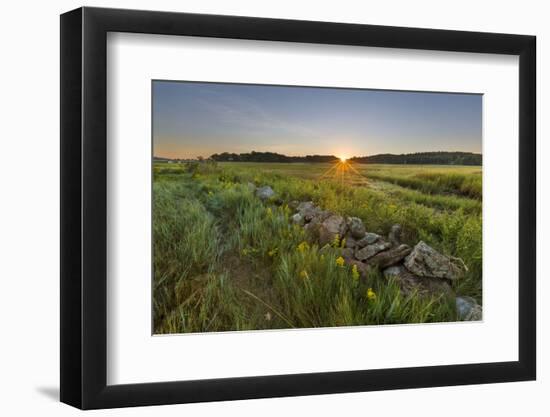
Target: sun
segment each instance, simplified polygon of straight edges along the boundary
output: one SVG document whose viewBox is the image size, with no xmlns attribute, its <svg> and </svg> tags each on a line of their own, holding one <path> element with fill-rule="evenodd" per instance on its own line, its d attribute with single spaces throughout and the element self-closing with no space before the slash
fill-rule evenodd
<svg viewBox="0 0 550 417">
<path fill-rule="evenodd" d="M 342 185 L 343 184 L 348 181 L 356 181 L 357 178 L 362 177 L 363 182 L 367 179 L 365 175 L 355 168 L 353 159 L 348 159 L 347 155 L 342 155 L 338 156 L 335 154 L 336 159 L 330 165 L 320 176 L 320 178 L 330 178 L 341 181 Z"/>
</svg>

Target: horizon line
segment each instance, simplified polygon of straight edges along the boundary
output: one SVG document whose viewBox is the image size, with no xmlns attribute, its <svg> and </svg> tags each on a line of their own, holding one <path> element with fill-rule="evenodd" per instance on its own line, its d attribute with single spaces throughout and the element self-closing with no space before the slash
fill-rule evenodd
<svg viewBox="0 0 550 417">
<path fill-rule="evenodd" d="M 246 152 L 230 152 L 226 151 L 220 152 L 216 152 L 206 157 L 202 157 L 205 159 L 210 159 L 214 155 L 218 155 L 226 153 L 229 154 L 239 155 L 255 153 L 269 153 L 294 158 L 304 158 L 309 156 L 332 157 L 339 160 L 339 157 L 333 154 L 316 154 L 294 155 L 289 155 L 271 151 L 260 151 L 253 150 Z M 420 154 L 431 153 L 462 153 L 482 156 L 482 152 L 460 151 L 423 151 L 403 153 L 379 153 L 367 155 L 346 157 L 346 159 L 363 158 L 384 155 L 389 155 L 400 156 Z M 174 159 L 198 159 L 199 156 L 193 157 L 168 157 L 157 155 L 156 156 L 153 151 L 153 158 Z"/>
</svg>

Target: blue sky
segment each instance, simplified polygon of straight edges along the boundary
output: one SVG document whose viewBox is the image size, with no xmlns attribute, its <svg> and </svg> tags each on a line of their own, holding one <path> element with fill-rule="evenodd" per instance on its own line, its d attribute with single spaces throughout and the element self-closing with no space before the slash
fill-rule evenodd
<svg viewBox="0 0 550 417">
<path fill-rule="evenodd" d="M 481 152 L 482 122 L 482 95 L 467 94 L 428 93 L 375 90 L 272 86 L 216 83 L 153 81 L 153 133 L 154 155 L 173 158 L 192 158 L 224 152 L 272 151 L 288 155 L 329 154 L 345 157 L 370 155 L 382 153 L 406 153 L 428 151 L 452 151 Z"/>
</svg>

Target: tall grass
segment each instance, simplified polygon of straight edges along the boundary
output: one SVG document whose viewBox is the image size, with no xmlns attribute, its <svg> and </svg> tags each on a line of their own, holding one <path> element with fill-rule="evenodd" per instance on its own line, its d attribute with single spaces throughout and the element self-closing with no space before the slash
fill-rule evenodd
<svg viewBox="0 0 550 417">
<path fill-rule="evenodd" d="M 156 333 L 196 332 L 258 329 L 319 327 L 448 321 L 456 319 L 451 299 L 402 295 L 395 283 L 389 282 L 377 271 L 372 271 L 366 279 L 358 279 L 350 267 L 337 262 L 341 249 L 333 247 L 320 248 L 307 240 L 304 230 L 290 222 L 291 211 L 286 204 L 293 200 L 312 200 L 323 207 L 343 214 L 362 218 L 368 230 L 386 234 L 393 223 L 400 223 L 404 228 L 404 239 L 412 244 L 421 239 L 448 254 L 462 258 L 469 268 L 468 275 L 456 285 L 456 290 L 481 300 L 481 212 L 475 199 L 463 203 L 460 196 L 422 195 L 417 190 L 353 187 L 331 182 L 318 182 L 257 169 L 202 164 L 192 167 L 155 166 L 153 225 L 154 249 L 154 327 Z M 249 183 L 272 186 L 285 203 L 277 205 L 272 202 L 263 203 L 255 197 Z"/>
<path fill-rule="evenodd" d="M 455 194 L 477 199 L 481 200 L 482 196 L 482 180 L 481 175 L 475 175 L 452 172 L 422 172 L 409 176 L 398 176 L 390 174 L 369 173 L 369 178 L 385 181 L 404 187 L 422 191 L 423 193 L 434 194 Z"/>
</svg>

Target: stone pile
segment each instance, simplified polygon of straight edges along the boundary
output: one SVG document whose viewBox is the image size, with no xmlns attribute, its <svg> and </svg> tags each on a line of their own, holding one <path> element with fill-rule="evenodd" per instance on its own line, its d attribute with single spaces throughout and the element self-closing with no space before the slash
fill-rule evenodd
<svg viewBox="0 0 550 417">
<path fill-rule="evenodd" d="M 295 210 L 292 222 L 303 227 L 320 246 L 333 245 L 341 248 L 342 256 L 347 264 L 356 266 L 361 276 L 365 277 L 371 268 L 378 268 L 386 279 L 394 278 L 404 295 L 416 290 L 419 295 L 442 295 L 455 296 L 450 283 L 461 278 L 468 269 L 460 259 L 450 257 L 440 253 L 421 240 L 413 248 L 401 242 L 401 225 L 393 225 L 388 235 L 384 236 L 367 231 L 361 219 L 354 217 L 346 217 L 320 208 L 310 201 L 305 202 L 292 202 L 289 206 Z M 482 308 L 471 297 L 456 297 L 457 316 L 463 320 L 480 320 L 482 316 Z"/>
</svg>

